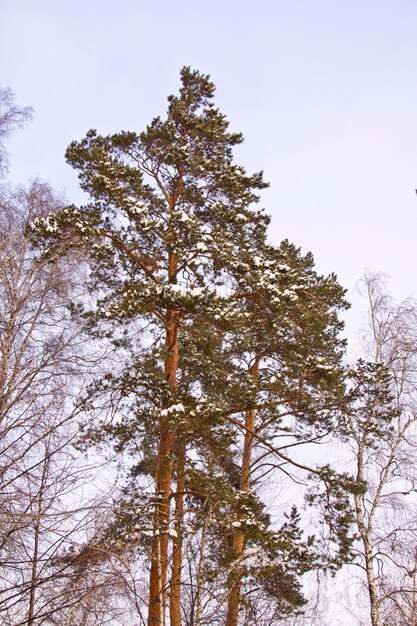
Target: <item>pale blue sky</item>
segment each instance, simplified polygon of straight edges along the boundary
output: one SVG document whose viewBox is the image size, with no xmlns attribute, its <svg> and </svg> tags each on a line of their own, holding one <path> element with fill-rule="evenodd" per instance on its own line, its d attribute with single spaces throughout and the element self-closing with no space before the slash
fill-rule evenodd
<svg viewBox="0 0 417 626">
<path fill-rule="evenodd" d="M 417 0 L 214 0 L 207 2 L 184 0 L 0 0 L 0 82 L 13 88 L 20 103 L 34 105 L 35 120 L 11 141 L 11 179 L 16 182 L 40 175 L 74 202 L 80 199 L 75 175 L 63 158 L 69 141 L 81 138 L 91 126 L 105 134 L 122 129 L 142 129 L 154 115 L 165 112 L 167 94 L 177 91 L 179 69 L 186 64 L 211 74 L 217 88 L 217 102 L 228 116 L 233 129 L 242 131 L 247 139 L 236 157 L 250 170 L 263 169 L 272 187 L 264 193 L 262 203 L 272 215 L 271 239 L 277 243 L 284 237 L 313 252 L 320 271 L 336 271 L 343 285 L 350 289 L 366 268 L 384 271 L 392 276 L 392 290 L 399 298 L 417 292 L 416 262 L 417 202 Z"/>
</svg>

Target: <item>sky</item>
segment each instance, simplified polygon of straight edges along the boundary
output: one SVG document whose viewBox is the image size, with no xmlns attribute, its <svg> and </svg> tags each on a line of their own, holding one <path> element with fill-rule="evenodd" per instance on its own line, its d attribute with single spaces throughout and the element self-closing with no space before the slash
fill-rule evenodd
<svg viewBox="0 0 417 626">
<path fill-rule="evenodd" d="M 10 140 L 10 181 L 20 184 L 39 176 L 74 203 L 82 201 L 75 172 L 65 163 L 64 152 L 70 141 L 82 138 L 90 127 L 104 134 L 128 129 L 141 131 L 153 117 L 166 111 L 166 97 L 179 89 L 179 71 L 185 64 L 210 74 L 217 88 L 216 101 L 230 121 L 232 130 L 244 132 L 245 143 L 236 150 L 236 160 L 252 172 L 262 169 L 271 187 L 263 193 L 261 203 L 272 216 L 270 238 L 275 244 L 286 238 L 314 255 L 319 272 L 336 273 L 354 305 L 346 318 L 348 331 L 353 337 L 364 308 L 353 288 L 365 270 L 387 273 L 394 297 L 417 296 L 416 258 L 417 214 L 417 0 L 210 0 L 117 0 L 0 0 L 0 83 L 13 89 L 19 104 L 33 106 L 34 120 Z"/>
<path fill-rule="evenodd" d="M 417 0 L 213 0 L 209 3 L 196 0 L 70 0 L 0 0 L 0 83 L 13 89 L 19 104 L 34 106 L 34 121 L 12 139 L 10 179 L 17 184 L 37 176 L 46 180 L 73 203 L 82 201 L 75 173 L 64 159 L 65 148 L 73 140 L 82 138 L 90 127 L 104 134 L 124 129 L 142 130 L 154 116 L 166 112 L 166 97 L 178 90 L 180 69 L 184 64 L 210 74 L 217 88 L 216 101 L 230 121 L 232 130 L 242 131 L 246 142 L 236 150 L 236 159 L 250 171 L 263 170 L 271 188 L 263 193 L 261 203 L 273 217 L 269 236 L 275 244 L 286 238 L 315 256 L 319 272 L 336 273 L 354 305 L 346 320 L 351 333 L 359 323 L 361 304 L 352 289 L 365 270 L 383 272 L 391 276 L 390 288 L 397 299 L 417 294 L 417 281 L 415 275 L 417 216 Z"/>
</svg>

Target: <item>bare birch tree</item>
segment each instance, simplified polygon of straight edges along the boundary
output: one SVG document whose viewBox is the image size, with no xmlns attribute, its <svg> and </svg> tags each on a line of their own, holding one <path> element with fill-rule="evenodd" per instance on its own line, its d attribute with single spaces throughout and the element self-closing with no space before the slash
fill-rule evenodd
<svg viewBox="0 0 417 626">
<path fill-rule="evenodd" d="M 77 433 L 77 395 L 80 391 L 80 356 L 84 364 L 83 374 L 88 361 L 79 329 L 71 322 L 67 306 L 78 278 L 72 263 L 51 265 L 38 261 L 24 233 L 26 224 L 36 217 L 58 208 L 60 201 L 46 184 L 36 181 L 27 188 L 14 191 L 3 187 L 0 199 L 0 495 L 0 600 L 0 618 L 8 625 L 26 624 L 30 626 L 44 622 L 54 610 L 53 598 L 56 581 L 67 574 L 64 567 L 52 567 L 58 555 L 83 536 L 91 498 L 81 498 L 81 486 L 87 479 L 87 465 L 78 458 L 71 444 Z"/>
<path fill-rule="evenodd" d="M 13 132 L 17 128 L 21 127 L 32 115 L 32 109 L 28 107 L 21 108 L 16 105 L 13 91 L 9 88 L 0 85 L 0 176 L 7 170 L 8 156 L 5 147 L 5 141 Z"/>
<path fill-rule="evenodd" d="M 387 293 L 383 277 L 379 275 L 367 275 L 361 283 L 369 304 L 369 330 L 366 336 L 366 349 L 370 362 L 360 362 L 353 376 L 355 385 L 356 399 L 346 421 L 347 434 L 353 452 L 357 487 L 353 497 L 353 512 L 359 536 L 358 563 L 364 572 L 372 626 L 381 626 L 388 623 L 382 617 L 388 605 L 393 603 L 395 597 L 407 595 L 411 604 L 414 591 L 412 575 L 415 570 L 415 552 L 404 553 L 404 545 L 415 546 L 417 529 L 415 492 L 417 481 L 416 462 L 417 458 L 416 437 L 417 411 L 417 304 L 409 299 L 396 305 Z M 408 585 L 404 585 L 404 574 L 408 574 Z M 413 623 L 409 614 L 405 623 Z"/>
</svg>

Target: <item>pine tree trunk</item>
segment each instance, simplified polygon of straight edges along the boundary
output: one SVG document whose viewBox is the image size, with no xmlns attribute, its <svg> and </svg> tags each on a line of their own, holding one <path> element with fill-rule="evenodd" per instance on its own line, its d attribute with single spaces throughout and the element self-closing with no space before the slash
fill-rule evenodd
<svg viewBox="0 0 417 626">
<path fill-rule="evenodd" d="M 209 506 L 208 511 L 203 524 L 199 554 L 199 558 L 196 581 L 197 587 L 196 598 L 195 602 L 196 608 L 196 613 L 195 626 L 201 626 L 202 610 L 202 595 L 204 580 L 204 561 L 206 542 L 206 537 L 210 522 L 211 516 L 211 506 Z"/>
<path fill-rule="evenodd" d="M 230 574 L 228 581 L 228 604 L 227 611 L 226 626 L 237 626 L 238 622 L 240 603 L 242 580 L 242 576 L 237 563 L 235 571 Z M 238 563 L 243 553 L 245 544 L 243 533 L 235 531 L 233 538 L 233 549 L 235 562 Z"/>
<path fill-rule="evenodd" d="M 174 526 L 175 534 L 173 541 L 172 570 L 170 588 L 170 626 L 181 626 L 181 583 L 183 552 L 182 554 L 183 544 L 184 497 L 185 487 L 185 463 L 186 447 L 185 440 L 181 439 L 178 443 L 177 468 L 176 494 L 175 501 L 176 505 L 175 512 L 175 522 Z"/>
<path fill-rule="evenodd" d="M 239 614 L 241 596 L 242 576 L 239 563 L 242 557 L 245 547 L 245 539 L 244 534 L 238 527 L 233 534 L 233 552 L 236 569 L 230 573 L 228 584 L 228 604 L 227 611 L 226 626 L 237 626 Z M 255 409 L 251 409 L 246 412 L 245 426 L 244 447 L 242 457 L 240 480 L 240 491 L 244 493 L 248 493 L 250 488 L 250 471 L 252 458 L 253 444 L 253 437 L 252 433 L 255 427 Z M 254 383 L 258 382 L 260 358 L 258 355 L 250 371 L 253 379 Z"/>
<path fill-rule="evenodd" d="M 166 597 L 168 558 L 168 535 L 170 516 L 170 506 L 171 486 L 173 467 L 173 454 L 176 441 L 176 430 L 169 422 L 169 418 L 161 421 L 159 440 L 156 480 L 156 499 L 154 519 L 149 593 L 148 626 L 164 626 L 165 620 Z M 171 390 L 175 392 L 179 352 L 178 351 L 178 312 L 174 309 L 168 309 L 166 317 L 166 345 L 165 374 L 167 383 Z"/>
</svg>

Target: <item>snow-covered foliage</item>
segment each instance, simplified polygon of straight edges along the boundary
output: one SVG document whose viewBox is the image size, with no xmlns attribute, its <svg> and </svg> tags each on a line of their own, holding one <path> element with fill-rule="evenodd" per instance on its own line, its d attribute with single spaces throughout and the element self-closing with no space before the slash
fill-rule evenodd
<svg viewBox="0 0 417 626">
<path fill-rule="evenodd" d="M 224 606 L 224 598 L 238 591 L 238 606 L 241 586 L 261 585 L 269 598 L 290 610 L 304 603 L 295 577 L 325 562 L 313 548 L 312 538 L 302 538 L 295 509 L 281 525 L 270 519 L 256 490 L 256 479 L 262 472 L 262 463 L 256 464 L 255 451 L 271 462 L 278 456 L 277 472 L 302 469 L 305 464 L 279 452 L 278 439 L 292 445 L 322 436 L 335 426 L 337 408 L 343 392 L 341 323 L 337 312 L 346 307 L 344 293 L 334 276 L 322 277 L 316 273 L 311 253 L 306 255 L 287 241 L 276 247 L 267 242 L 268 215 L 252 206 L 258 201 L 258 191 L 266 186 L 260 173 L 249 175 L 233 161 L 233 147 L 243 141 L 240 134 L 228 132 L 228 121 L 212 103 L 214 88 L 208 77 L 184 67 L 180 96 L 170 96 L 167 119 L 155 118 L 143 133 L 123 132 L 105 138 L 92 129 L 82 141 L 72 143 L 67 152 L 68 162 L 78 170 L 81 186 L 92 197 L 89 205 L 79 208 L 71 206 L 33 222 L 30 235 L 50 260 L 78 247 L 90 258 L 90 288 L 97 296 L 96 306 L 82 314 L 91 332 L 113 343 L 126 363 L 91 390 L 93 396 L 107 397 L 125 407 L 116 420 L 96 428 L 86 427 L 86 439 L 97 441 L 110 438 L 118 452 L 131 455 L 131 477 L 110 532 L 101 541 L 120 546 L 124 535 L 127 552 L 141 545 L 150 554 L 151 574 L 161 587 L 167 584 L 168 540 L 172 540 L 172 556 L 179 554 L 179 546 L 191 556 L 200 540 L 199 566 L 190 565 L 191 571 L 226 594 L 214 593 L 208 606 Z M 150 619 L 160 624 L 160 599 L 153 597 L 151 582 Z M 288 581 L 288 596 L 277 581 L 280 575 Z M 144 476 L 152 477 L 154 488 L 145 490 Z M 182 566 L 173 576 L 180 590 Z M 136 500 L 141 502 L 140 513 L 130 513 Z M 182 537 L 190 534 L 189 553 Z"/>
</svg>

